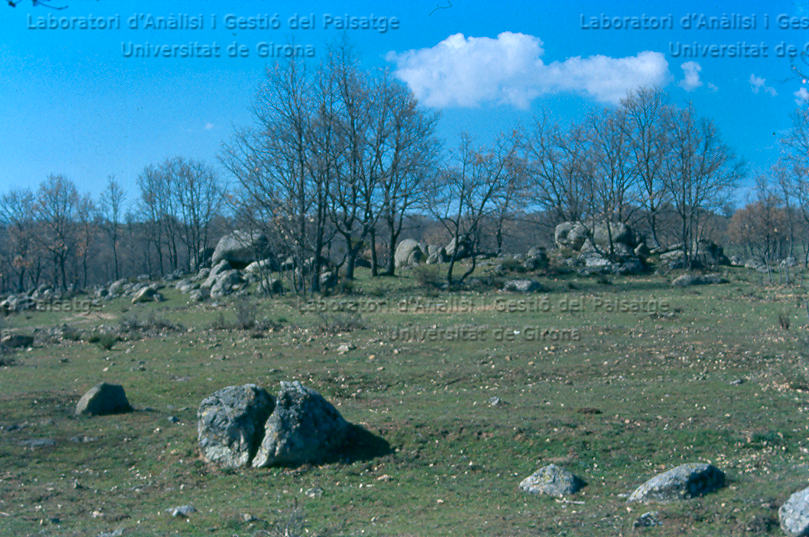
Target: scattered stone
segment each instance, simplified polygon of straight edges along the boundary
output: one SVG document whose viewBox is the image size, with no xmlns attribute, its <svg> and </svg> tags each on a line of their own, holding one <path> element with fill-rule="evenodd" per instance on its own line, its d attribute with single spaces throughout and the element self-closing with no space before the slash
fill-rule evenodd
<svg viewBox="0 0 809 537">
<path fill-rule="evenodd" d="M 559 467 L 553 464 L 550 464 L 526 478 L 520 483 L 519 488 L 526 493 L 535 494 L 543 494 L 556 496 L 572 495 L 588 484 L 570 472 Z"/>
<path fill-rule="evenodd" d="M 306 496 L 311 498 L 315 498 L 320 497 L 323 495 L 323 489 L 319 487 L 314 487 L 305 491 Z"/>
<path fill-rule="evenodd" d="M 730 382 L 730 385 L 737 386 L 742 384 L 746 381 L 744 379 L 740 378 L 738 379 L 736 379 Z"/>
<path fill-rule="evenodd" d="M 493 397 L 489 398 L 488 403 L 490 406 L 494 407 L 505 404 L 503 400 L 500 398 L 496 396 L 491 396 Z"/>
<path fill-rule="evenodd" d="M 542 290 L 542 285 L 537 281 L 533 279 L 516 279 L 505 282 L 503 289 L 504 291 L 508 291 L 524 293 L 535 292 Z"/>
<path fill-rule="evenodd" d="M 0 344 L 4 345 L 11 348 L 25 348 L 32 347 L 34 343 L 34 337 L 28 335 L 14 334 L 12 335 L 7 335 L 0 339 Z"/>
<path fill-rule="evenodd" d="M 723 487 L 725 483 L 725 474 L 711 464 L 701 463 L 688 463 L 656 476 L 649 480 L 634 491 L 627 500 L 631 502 L 639 502 L 658 501 L 663 502 L 689 499 L 707 494 Z"/>
<path fill-rule="evenodd" d="M 32 449 L 44 447 L 51 447 L 56 445 L 56 441 L 52 439 L 48 438 L 43 438 L 41 439 L 32 439 L 21 441 L 20 444 L 26 447 L 32 448 Z"/>
<path fill-rule="evenodd" d="M 265 426 L 265 435 L 258 452 L 252 462 L 252 467 L 263 467 L 275 465 L 294 465 L 319 462 L 327 458 L 341 448 L 348 437 L 350 425 L 329 402 L 314 390 L 302 386 L 299 381 L 289 382 L 282 381 L 275 407 Z"/>
<path fill-rule="evenodd" d="M 727 283 L 729 281 L 716 274 L 709 274 L 701 276 L 696 276 L 689 274 L 684 274 L 676 279 L 672 282 L 672 286 L 685 287 L 696 285 L 701 285 L 722 284 Z"/>
<path fill-rule="evenodd" d="M 198 439 L 203 458 L 208 461 L 227 467 L 242 467 L 250 464 L 262 439 L 264 432 L 263 425 L 275 407 L 272 397 L 262 388 L 253 384 L 247 384 L 240 386 L 231 386 L 221 389 L 202 401 L 198 410 Z"/>
<path fill-rule="evenodd" d="M 799 536 L 804 536 L 809 535 L 809 487 L 792 494 L 781 506 L 778 511 L 781 529 L 788 535 Z"/>
<path fill-rule="evenodd" d="M 350 344 L 341 344 L 335 351 L 339 354 L 345 354 L 349 352 L 355 348 L 355 346 Z"/>
<path fill-rule="evenodd" d="M 633 526 L 634 528 L 642 527 L 646 527 L 659 526 L 663 525 L 661 521 L 657 518 L 659 514 L 658 511 L 652 511 L 643 514 L 639 518 L 634 521 Z"/>
<path fill-rule="evenodd" d="M 189 505 L 183 505 L 185 506 L 176 507 L 167 509 L 166 512 L 170 513 L 172 517 L 178 517 L 187 518 L 191 514 L 197 511 L 193 506 Z"/>
<path fill-rule="evenodd" d="M 133 410 L 126 397 L 124 389 L 121 385 L 113 384 L 103 382 L 96 385 L 83 395 L 77 404 L 75 411 L 76 415 L 82 415 L 97 416 L 130 412 Z"/>
</svg>

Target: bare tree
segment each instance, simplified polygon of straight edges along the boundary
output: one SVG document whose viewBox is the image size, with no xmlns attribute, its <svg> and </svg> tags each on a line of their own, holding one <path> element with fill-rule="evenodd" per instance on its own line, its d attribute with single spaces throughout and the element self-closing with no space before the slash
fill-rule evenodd
<svg viewBox="0 0 809 537">
<path fill-rule="evenodd" d="M 16 274 L 16 287 L 19 293 L 25 291 L 25 280 L 28 271 L 34 268 L 35 264 L 39 261 L 35 247 L 34 194 L 28 189 L 14 189 L 0 196 L 0 222 L 6 227 L 8 243 L 2 250 L 7 259 L 7 264 Z"/>
<path fill-rule="evenodd" d="M 575 124 L 565 131 L 558 123 L 552 123 L 549 114 L 545 112 L 534 119 L 533 129 L 529 133 L 526 144 L 529 173 L 532 180 L 532 195 L 534 203 L 553 215 L 552 225 L 567 221 L 583 221 L 587 211 L 593 165 L 590 153 L 589 134 L 584 126 Z"/>
<path fill-rule="evenodd" d="M 67 268 L 68 260 L 77 253 L 77 222 L 80 203 L 80 198 L 74 183 L 62 175 L 50 175 L 40 186 L 36 196 L 35 213 L 41 232 L 36 235 L 39 242 L 52 259 L 53 265 L 52 284 L 66 290 L 68 285 Z"/>
<path fill-rule="evenodd" d="M 662 210 L 667 204 L 667 191 L 664 183 L 665 165 L 670 147 L 664 120 L 669 114 L 670 107 L 667 103 L 665 95 L 661 90 L 654 88 L 642 88 L 630 94 L 621 101 L 621 107 L 625 120 L 622 124 L 628 138 L 629 146 L 629 158 L 637 178 L 638 195 L 637 199 L 644 211 L 649 233 L 651 237 L 652 245 L 656 247 L 660 245 L 658 220 Z"/>
<path fill-rule="evenodd" d="M 122 222 L 123 210 L 123 205 L 126 195 L 119 183 L 115 180 L 114 176 L 109 176 L 105 190 L 101 193 L 99 201 L 100 209 L 103 219 L 101 224 L 105 231 L 111 242 L 114 261 L 114 280 L 120 279 L 118 247 L 120 236 L 120 227 Z"/>
<path fill-rule="evenodd" d="M 471 255 L 472 261 L 457 283 L 462 283 L 476 268 L 476 254 L 480 248 L 482 224 L 493 215 L 497 208 L 496 200 L 508 189 L 510 173 L 515 167 L 514 161 L 519 150 L 519 139 L 515 136 L 500 136 L 492 149 L 476 148 L 468 134 L 463 133 L 457 150 L 451 153 L 451 164 L 443 172 L 429 208 L 452 237 L 450 257 L 446 274 L 448 286 L 456 284 L 453 275 L 455 264 L 465 255 Z"/>
<path fill-rule="evenodd" d="M 706 217 L 710 211 L 718 211 L 729 197 L 743 175 L 743 166 L 732 151 L 723 141 L 712 121 L 697 117 L 692 105 L 682 109 L 671 109 L 666 117 L 666 128 L 670 133 L 671 152 L 665 162 L 664 184 L 671 195 L 672 204 L 679 219 L 683 258 L 686 267 L 691 265 L 693 250 L 701 239 Z"/>
</svg>

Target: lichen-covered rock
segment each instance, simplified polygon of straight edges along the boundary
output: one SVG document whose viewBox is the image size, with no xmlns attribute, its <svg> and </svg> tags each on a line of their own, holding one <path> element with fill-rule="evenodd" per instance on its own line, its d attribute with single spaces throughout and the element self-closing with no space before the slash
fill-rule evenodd
<svg viewBox="0 0 809 537">
<path fill-rule="evenodd" d="M 244 467 L 251 463 L 264 434 L 263 425 L 274 408 L 272 397 L 264 389 L 252 384 L 239 386 L 229 386 L 218 391 L 203 400 L 198 410 L 198 439 L 202 455 L 205 460 L 227 467 Z"/>
<path fill-rule="evenodd" d="M 786 534 L 794 536 L 805 536 L 809 535 L 809 487 L 791 495 L 787 501 L 783 503 L 779 509 L 779 513 L 780 527 Z"/>
<path fill-rule="evenodd" d="M 725 474 L 713 465 L 704 463 L 688 463 L 654 477 L 636 489 L 630 496 L 628 501 L 633 502 L 662 501 L 660 502 L 683 500 L 704 495 L 723 487 L 725 483 Z"/>
<path fill-rule="evenodd" d="M 532 494 L 543 494 L 555 496 L 561 496 L 574 494 L 588 484 L 584 481 L 570 472 L 555 465 L 551 464 L 538 470 L 533 474 L 522 481 L 519 486 L 520 490 Z"/>
<path fill-rule="evenodd" d="M 121 385 L 104 383 L 99 383 L 85 393 L 80 399 L 77 404 L 75 412 L 78 415 L 96 416 L 131 412 L 132 408 L 126 397 L 124 389 Z"/>
<path fill-rule="evenodd" d="M 338 411 L 317 392 L 301 385 L 300 381 L 282 382 L 274 410 L 267 421 L 265 427 L 264 438 L 252 463 L 252 467 L 263 467 L 277 465 L 293 465 L 323 461 L 343 447 L 351 429 L 350 424 L 340 415 Z"/>
</svg>

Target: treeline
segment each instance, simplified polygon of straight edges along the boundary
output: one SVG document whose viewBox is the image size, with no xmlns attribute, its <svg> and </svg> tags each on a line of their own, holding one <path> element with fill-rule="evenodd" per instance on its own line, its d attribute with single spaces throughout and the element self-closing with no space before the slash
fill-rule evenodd
<svg viewBox="0 0 809 537">
<path fill-rule="evenodd" d="M 463 133 L 457 146 L 446 149 L 436 133 L 439 116 L 422 108 L 410 90 L 386 72 L 363 70 L 349 44 L 334 45 L 323 63 L 315 66 L 297 57 L 271 67 L 253 103 L 253 124 L 236 131 L 224 145 L 218 159 L 230 177 L 220 178 L 211 164 L 179 157 L 146 166 L 136 179 L 137 198 L 130 201 L 114 176 L 97 198 L 79 193 L 71 180 L 61 175 L 48 176 L 36 189 L 16 189 L 0 194 L 0 292 L 15 292 L 46 284 L 60 289 L 83 288 L 145 273 L 153 277 L 200 267 L 221 235 L 236 229 L 262 232 L 269 238 L 274 255 L 300 269 L 290 272 L 293 287 L 300 292 L 318 291 L 321 272 L 338 264 L 344 277 L 351 278 L 358 263 L 368 263 L 374 275 L 394 275 L 395 244 L 408 236 L 448 247 L 447 279 L 452 284 L 457 261 L 471 252 L 501 253 L 523 251 L 533 245 L 551 245 L 553 227 L 562 221 L 626 223 L 643 233 L 650 247 L 680 243 L 687 263 L 698 240 L 709 238 L 770 262 L 800 252 L 809 261 L 809 118 L 805 109 L 796 113 L 793 129 L 781 142 L 784 155 L 768 174 L 757 179 L 757 188 L 746 206 L 735 212 L 730 199 L 746 173 L 742 162 L 726 144 L 712 121 L 700 117 L 692 106 L 675 106 L 659 89 L 643 88 L 629 94 L 618 106 L 592 109 L 580 121 L 560 123 L 548 111 L 536 115 L 532 122 L 482 143 Z M 474 263 L 458 278 L 463 279 L 474 269 Z"/>
</svg>

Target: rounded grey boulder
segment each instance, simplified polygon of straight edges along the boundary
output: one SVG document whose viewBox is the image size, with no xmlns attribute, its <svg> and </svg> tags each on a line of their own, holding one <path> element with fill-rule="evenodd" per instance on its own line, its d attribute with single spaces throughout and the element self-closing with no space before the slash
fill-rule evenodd
<svg viewBox="0 0 809 537">
<path fill-rule="evenodd" d="M 788 535 L 797 536 L 805 536 L 809 535 L 809 487 L 791 495 L 787 501 L 783 503 L 779 509 L 780 528 Z"/>
<path fill-rule="evenodd" d="M 85 393 L 80 399 L 77 404 L 75 413 L 78 415 L 96 416 L 131 412 L 132 408 L 127 399 L 122 385 L 103 383 L 103 382 L 96 385 Z"/>
<path fill-rule="evenodd" d="M 262 388 L 252 383 L 240 386 L 231 386 L 221 389 L 202 401 L 198 410 L 198 439 L 202 455 L 205 460 L 227 467 L 243 467 L 250 464 L 264 434 L 263 425 L 275 407 L 272 397 Z"/>
<path fill-rule="evenodd" d="M 585 481 L 570 472 L 552 464 L 540 469 L 533 474 L 522 481 L 519 486 L 520 490 L 532 494 L 543 494 L 555 496 L 561 496 L 574 494 L 586 485 Z"/>
<path fill-rule="evenodd" d="M 252 467 L 263 467 L 275 465 L 293 465 L 323 461 L 336 453 L 345 443 L 351 429 L 350 424 L 340 415 L 338 411 L 317 392 L 301 385 L 300 381 L 288 382 L 282 381 L 275 408 L 264 426 L 264 438 L 252 463 Z"/>
<path fill-rule="evenodd" d="M 631 502 L 637 502 L 658 501 L 663 502 L 683 500 L 704 495 L 723 487 L 725 483 L 725 475 L 722 471 L 710 464 L 702 463 L 688 463 L 656 476 L 649 480 L 634 491 L 627 500 Z"/>
</svg>

